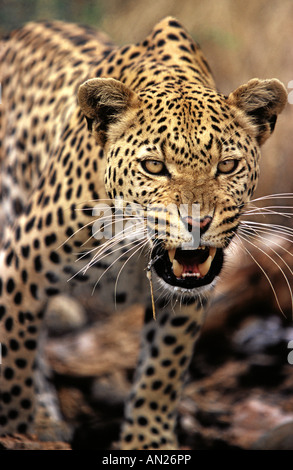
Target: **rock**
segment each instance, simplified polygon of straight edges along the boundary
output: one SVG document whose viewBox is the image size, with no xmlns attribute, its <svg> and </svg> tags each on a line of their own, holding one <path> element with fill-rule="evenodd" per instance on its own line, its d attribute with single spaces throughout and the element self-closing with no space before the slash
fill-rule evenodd
<svg viewBox="0 0 293 470">
<path fill-rule="evenodd" d="M 252 450 L 293 450 L 293 422 L 292 420 L 288 422 L 278 426 L 269 431 L 259 438 L 252 446 Z"/>
<path fill-rule="evenodd" d="M 86 314 L 84 309 L 82 305 L 76 300 L 68 296 L 64 295 L 58 295 L 50 300 L 47 310 L 46 315 L 46 326 L 48 330 L 49 335 L 54 336 L 63 334 L 80 328 L 85 325 L 86 321 Z"/>
<path fill-rule="evenodd" d="M 71 450 L 71 446 L 69 444 L 62 442 L 42 442 L 38 440 L 36 436 L 32 435 L 19 435 L 17 434 L 12 436 L 0 437 L 0 451 L 3 450 Z"/>
</svg>

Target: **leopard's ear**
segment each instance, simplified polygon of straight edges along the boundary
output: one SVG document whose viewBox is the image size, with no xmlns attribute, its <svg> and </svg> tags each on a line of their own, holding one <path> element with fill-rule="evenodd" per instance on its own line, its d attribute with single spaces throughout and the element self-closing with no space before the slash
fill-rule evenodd
<svg viewBox="0 0 293 470">
<path fill-rule="evenodd" d="M 78 91 L 78 98 L 79 104 L 87 120 L 88 128 L 96 138 L 99 144 L 104 146 L 107 140 L 109 126 L 115 123 L 122 122 L 126 111 L 136 107 L 137 97 L 135 93 L 119 81 L 111 78 L 96 78 L 88 80 L 81 85 Z"/>
<path fill-rule="evenodd" d="M 252 79 L 248 83 L 243 85 L 238 88 L 228 96 L 228 102 L 244 111 L 251 121 L 256 127 L 256 132 L 255 136 L 260 146 L 266 141 L 273 131 L 274 129 L 278 114 L 280 114 L 284 108 L 287 100 L 287 91 L 283 84 L 277 79 L 264 80 L 256 79 Z"/>
</svg>

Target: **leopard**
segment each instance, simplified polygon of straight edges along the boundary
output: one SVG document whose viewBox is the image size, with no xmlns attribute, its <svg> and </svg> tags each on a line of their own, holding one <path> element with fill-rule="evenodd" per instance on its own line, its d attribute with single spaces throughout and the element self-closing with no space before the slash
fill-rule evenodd
<svg viewBox="0 0 293 470">
<path fill-rule="evenodd" d="M 261 147 L 271 135 L 287 100 L 286 88 L 278 79 L 253 78 L 227 95 L 219 91 L 208 63 L 200 47 L 192 36 L 176 18 L 168 16 L 157 23 L 147 37 L 137 44 L 116 45 L 105 34 L 90 27 L 55 20 L 29 23 L 9 33 L 0 42 L 0 77 L 2 92 L 0 111 L 1 212 L 0 287 L 0 341 L 2 350 L 0 424 L 0 435 L 47 432 L 51 440 L 72 439 L 72 431 L 65 422 L 58 404 L 58 398 L 47 377 L 43 343 L 47 305 L 52 298 L 65 293 L 72 296 L 94 294 L 107 313 L 117 315 L 130 305 L 141 304 L 145 312 L 136 370 L 125 408 L 118 447 L 124 450 L 179 449 L 176 428 L 178 408 L 196 342 L 204 324 L 207 310 L 226 261 L 227 249 L 237 233 L 241 217 L 257 186 Z"/>
</svg>

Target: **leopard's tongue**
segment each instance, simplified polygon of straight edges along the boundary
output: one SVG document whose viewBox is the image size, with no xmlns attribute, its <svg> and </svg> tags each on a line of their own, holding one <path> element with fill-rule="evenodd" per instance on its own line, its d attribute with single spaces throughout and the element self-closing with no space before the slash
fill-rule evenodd
<svg viewBox="0 0 293 470">
<path fill-rule="evenodd" d="M 173 272 L 176 278 L 183 279 L 190 277 L 203 278 L 209 271 L 216 252 L 216 248 L 211 247 L 213 248 L 209 248 L 209 253 L 205 261 L 199 264 L 198 256 L 194 255 L 194 252 L 186 252 L 191 255 L 179 256 L 179 260 L 175 258 L 176 253 L 175 249 L 168 251 L 169 258 L 172 264 Z"/>
</svg>

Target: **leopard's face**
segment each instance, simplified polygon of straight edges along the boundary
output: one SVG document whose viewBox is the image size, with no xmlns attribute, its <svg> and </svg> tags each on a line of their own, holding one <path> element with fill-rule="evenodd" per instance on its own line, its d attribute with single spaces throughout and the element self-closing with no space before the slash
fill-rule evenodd
<svg viewBox="0 0 293 470">
<path fill-rule="evenodd" d="M 111 199 L 122 198 L 125 202 L 136 204 L 144 210 L 146 231 L 151 247 L 151 257 L 154 261 L 153 269 L 164 287 L 190 296 L 205 286 L 210 286 L 222 268 L 223 252 L 236 232 L 242 209 L 254 190 L 258 176 L 258 162 L 259 152 L 255 141 L 243 127 L 244 123 L 237 119 L 223 96 L 216 93 L 196 90 L 197 102 L 187 93 L 170 93 L 167 101 L 160 101 L 156 94 L 142 103 L 135 118 L 114 142 L 108 145 L 108 162 L 105 181 L 108 194 Z M 167 108 L 173 103 L 172 112 Z M 202 104 L 198 110 L 198 100 Z"/>
<path fill-rule="evenodd" d="M 122 119 L 117 119 L 117 111 L 113 112 L 111 104 L 107 111 L 111 117 L 106 124 L 98 121 L 93 131 L 101 143 L 103 138 L 107 161 L 105 180 L 106 190 L 111 200 L 122 199 L 135 213 L 136 219 L 140 218 L 140 226 L 134 226 L 140 242 L 144 238 L 149 242 L 149 266 L 162 286 L 173 293 L 192 297 L 212 286 L 222 267 L 224 250 L 235 235 L 241 214 L 255 189 L 258 178 L 259 147 L 267 134 L 272 131 L 275 118 L 269 117 L 258 125 L 244 109 L 243 103 L 235 103 L 236 95 L 226 97 L 210 89 L 195 85 L 186 88 L 163 90 L 159 87 L 136 94 L 127 89 L 125 110 Z M 92 129 L 95 117 L 90 116 Z"/>
</svg>

